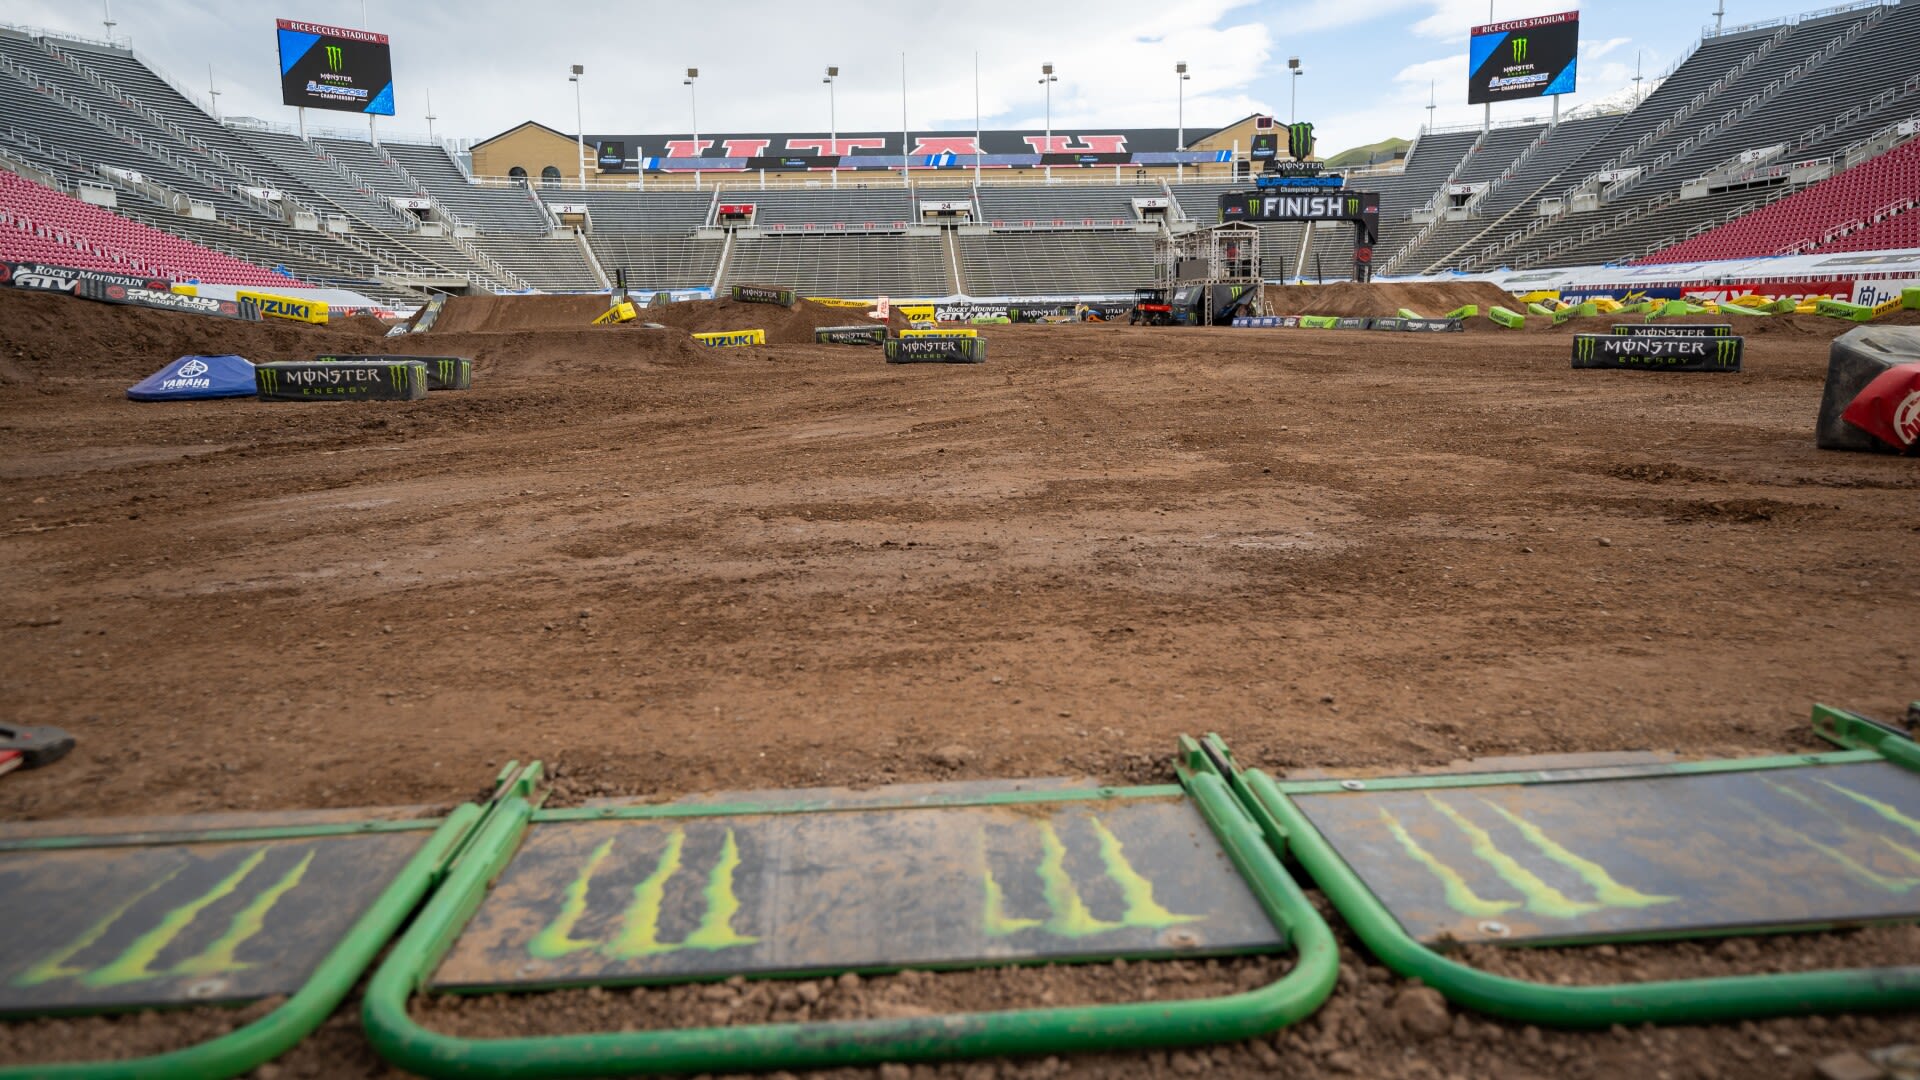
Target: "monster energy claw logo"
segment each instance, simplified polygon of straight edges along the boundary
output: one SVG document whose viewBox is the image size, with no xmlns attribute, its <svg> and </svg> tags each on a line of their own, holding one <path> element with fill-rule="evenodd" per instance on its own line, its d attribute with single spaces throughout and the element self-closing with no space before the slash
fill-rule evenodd
<svg viewBox="0 0 1920 1080">
<path fill-rule="evenodd" d="M 606 839 L 594 850 L 580 874 L 563 891 L 560 913 L 527 944 L 528 953 L 539 959 L 554 959 L 593 949 L 610 958 L 624 960 L 694 949 L 711 951 L 755 944 L 759 938 L 739 933 L 731 924 L 741 906 L 733 884 L 741 859 L 734 831 L 728 828 L 719 855 L 707 874 L 703 894 L 705 909 L 696 928 L 676 943 L 660 940 L 662 907 L 670 881 L 682 871 L 687 831 L 675 827 L 651 872 L 631 890 L 632 899 L 622 912 L 616 930 L 603 939 L 575 938 L 573 933 L 588 910 L 587 897 L 595 876 L 611 854 L 615 839 Z"/>
<path fill-rule="evenodd" d="M 1042 856 L 1034 871 L 1040 882 L 1048 917 L 1021 917 L 1008 913 L 1005 894 L 987 859 L 985 832 L 981 833 L 980 850 L 984 894 L 983 929 L 987 935 L 1000 937 L 1035 929 L 1058 936 L 1077 939 L 1126 928 L 1164 929 L 1205 919 L 1203 915 L 1177 914 L 1155 900 L 1152 883 L 1139 873 L 1126 858 L 1122 843 L 1097 817 L 1088 819 L 1099 841 L 1100 857 L 1105 877 L 1120 890 L 1126 907 L 1117 920 L 1100 919 L 1087 905 L 1066 866 L 1067 850 L 1050 820 L 1037 823 Z"/>
<path fill-rule="evenodd" d="M 341 46 L 328 44 L 325 48 L 326 59 L 329 71 L 335 73 L 339 73 L 343 66 L 343 50 Z"/>
<path fill-rule="evenodd" d="M 1740 350 L 1739 342 L 1729 338 L 1721 338 L 1716 340 L 1716 360 L 1723 368 L 1732 366 L 1737 357 Z"/>
<path fill-rule="evenodd" d="M 1300 161 L 1308 160 L 1313 155 L 1315 142 L 1314 135 L 1314 124 L 1307 122 L 1298 122 L 1288 125 L 1289 153 L 1294 159 Z"/>
<path fill-rule="evenodd" d="M 1516 64 L 1526 63 L 1529 39 L 1525 37 L 1515 37 L 1511 39 L 1513 61 Z"/>
<path fill-rule="evenodd" d="M 1358 216 L 1361 212 L 1361 200 L 1355 196 L 1349 196 L 1345 199 L 1348 216 Z"/>
<path fill-rule="evenodd" d="M 267 394 L 273 394 L 278 392 L 278 370 L 263 367 L 257 369 L 258 383 L 259 392 Z"/>
</svg>

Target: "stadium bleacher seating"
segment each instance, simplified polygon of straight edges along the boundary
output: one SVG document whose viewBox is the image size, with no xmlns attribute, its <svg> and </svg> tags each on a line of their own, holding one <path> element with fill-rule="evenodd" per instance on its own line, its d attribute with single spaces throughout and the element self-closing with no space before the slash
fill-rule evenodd
<svg viewBox="0 0 1920 1080">
<path fill-rule="evenodd" d="M 127 219 L 6 171 L 0 171 L 0 260 L 22 262 L 31 261 L 172 280 L 274 288 L 291 284 L 289 278 Z"/>
<path fill-rule="evenodd" d="M 1883 224 L 1911 211 L 1920 200 L 1920 140 L 1912 140 L 1855 168 L 1811 186 L 1731 222 L 1643 258 L 1643 264 L 1775 256 L 1806 250 L 1868 250 L 1844 245 L 1876 222 Z M 1890 228 L 1889 235 L 1901 232 Z"/>
<path fill-rule="evenodd" d="M 1150 280 L 1155 233 L 1214 223 L 1220 195 L 1246 184 L 1056 170 L 1055 184 L 1006 176 L 931 175 L 906 189 L 894 181 L 769 187 L 736 175 L 694 190 L 650 188 L 641 177 L 616 188 L 474 181 L 445 145 L 319 131 L 308 138 L 240 117 L 221 121 L 143 58 L 120 46 L 0 27 L 0 163 L 51 177 L 65 193 L 86 185 L 111 187 L 113 209 L 63 210 L 48 235 L 49 203 L 11 180 L 4 187 L 10 251 L 43 253 L 50 244 L 99 263 L 216 281 L 213 272 L 352 288 L 395 304 L 419 302 L 429 289 L 600 291 L 621 271 L 635 288 L 716 288 L 741 280 L 781 280 L 815 293 L 1025 295 L 1126 292 Z M 1351 183 L 1382 195 L 1383 217 L 1373 265 L 1401 274 L 1815 250 L 1855 251 L 1920 242 L 1920 214 L 1911 207 L 1915 150 L 1887 134 L 1920 110 L 1920 3 L 1860 3 L 1707 36 L 1630 111 L 1422 133 L 1399 166 L 1361 170 Z M 1262 272 L 1270 278 L 1344 279 L 1351 271 L 1351 228 L 1262 224 Z M 971 220 L 935 230 L 917 219 L 920 198 L 971 200 Z M 1135 210 L 1140 196 L 1173 197 L 1165 224 Z M 719 204 L 753 203 L 751 223 L 714 221 Z"/>
</svg>

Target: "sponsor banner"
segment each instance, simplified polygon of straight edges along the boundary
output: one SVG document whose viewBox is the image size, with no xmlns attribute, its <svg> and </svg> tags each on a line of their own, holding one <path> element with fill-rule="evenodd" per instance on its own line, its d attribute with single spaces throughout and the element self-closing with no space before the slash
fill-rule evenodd
<svg viewBox="0 0 1920 1080">
<path fill-rule="evenodd" d="M 986 358 L 986 340 L 978 337 L 947 337 L 889 338 L 884 345 L 884 354 L 887 363 L 957 363 L 962 364 L 983 363 Z"/>
<path fill-rule="evenodd" d="M 1907 290 L 1920 288 L 1920 277 L 1889 280 L 1857 280 L 1847 298 L 1853 303 L 1876 308 L 1891 300 L 1900 300 Z"/>
<path fill-rule="evenodd" d="M 1372 320 L 1364 317 L 1340 317 L 1335 320 L 1332 328 L 1342 330 L 1366 330 L 1370 328 Z"/>
<path fill-rule="evenodd" d="M 1402 329 L 1409 332 L 1464 332 L 1464 320 L 1449 318 L 1432 319 L 1417 318 L 1403 320 L 1404 324 Z"/>
<path fill-rule="evenodd" d="M 634 163 L 629 158 L 627 152 L 627 144 L 624 140 L 611 139 L 596 141 L 595 146 L 595 163 L 597 171 L 604 174 L 630 173 L 634 171 Z"/>
<path fill-rule="evenodd" d="M 1274 193 L 1276 188 L 1258 191 L 1227 193 L 1220 196 L 1220 214 L 1222 221 L 1360 221 L 1367 215 L 1370 202 L 1374 215 L 1378 213 L 1378 195 L 1358 191 L 1318 194 Z"/>
<path fill-rule="evenodd" d="M 424 399 L 428 391 L 427 365 L 412 357 L 384 362 L 339 361 L 331 362 L 278 362 L 258 365 L 255 370 L 257 397 L 268 401 L 404 401 Z"/>
<path fill-rule="evenodd" d="M 1576 89 L 1579 34 L 1579 11 L 1557 14 L 1473 27 L 1470 43 L 1468 104 L 1481 104 L 1571 93 Z"/>
<path fill-rule="evenodd" d="M 1266 329 L 1277 328 L 1281 325 L 1279 317 L 1271 316 L 1254 317 L 1250 316 L 1238 316 L 1233 318 L 1231 325 L 1236 328 L 1253 328 Z"/>
<path fill-rule="evenodd" d="M 314 363 L 340 363 L 378 365 L 417 363 L 425 365 L 427 387 L 428 391 L 447 390 L 465 390 L 471 388 L 472 362 L 469 358 L 450 356 L 393 355 L 388 354 L 342 355 L 327 354 L 315 357 Z"/>
<path fill-rule="evenodd" d="M 165 280 L 33 262 L 0 262 L 0 285 L 32 290 L 77 294 L 81 282 L 119 285 L 165 291 L 170 290 L 172 283 Z"/>
<path fill-rule="evenodd" d="M 1730 337 L 1735 335 L 1734 327 L 1729 324 L 1693 324 L 1689 325 L 1655 324 L 1618 324 L 1611 327 L 1614 336 L 1683 338 L 1688 337 Z"/>
<path fill-rule="evenodd" d="M 383 115 L 395 115 L 389 40 L 385 34 L 281 19 L 276 21 L 283 101 L 286 106 Z"/>
<path fill-rule="evenodd" d="M 1392 318 L 1375 318 L 1371 320 L 1369 329 L 1379 331 L 1405 332 L 1407 319 L 1396 317 Z"/>
<path fill-rule="evenodd" d="M 1627 285 L 1571 286 L 1562 290 L 1562 301 L 1576 304 L 1591 300 L 1610 299 L 1626 304 L 1648 301 L 1687 299 L 1697 303 L 1735 301 L 1747 296 L 1798 301 L 1855 295 L 1856 281 L 1852 277 L 1795 282 L 1752 282 L 1740 280 L 1725 284 L 1656 286 L 1638 287 Z"/>
<path fill-rule="evenodd" d="M 629 301 L 622 301 L 613 305 L 606 311 L 592 320 L 592 325 L 609 325 L 628 322 L 637 318 L 637 312 L 634 304 Z"/>
<path fill-rule="evenodd" d="M 244 321 L 259 321 L 258 313 L 248 314 L 237 301 L 185 295 L 167 291 L 92 282 L 82 282 L 80 294 L 87 298 L 115 304 L 185 312 Z"/>
<path fill-rule="evenodd" d="M 765 345 L 765 329 L 746 330 L 698 333 L 692 334 L 693 341 L 712 347 L 736 347 Z"/>
<path fill-rule="evenodd" d="M 1037 323 L 1049 318 L 1073 315 L 1076 305 L 1072 303 L 1060 303 L 1056 304 L 1009 304 L 1004 309 L 1005 316 L 1013 323 Z M 993 314 L 993 307 L 989 305 L 980 313 Z"/>
<path fill-rule="evenodd" d="M 751 285 L 735 285 L 730 288 L 729 298 L 738 302 L 771 304 L 791 308 L 797 301 L 797 295 L 793 290 Z"/>
<path fill-rule="evenodd" d="M 815 342 L 823 344 L 854 345 L 883 345 L 887 337 L 886 328 L 879 324 L 862 326 L 821 327 L 815 330 Z"/>
<path fill-rule="evenodd" d="M 875 306 L 872 301 L 850 299 L 823 297 L 807 297 L 808 302 L 831 307 L 871 309 Z"/>
<path fill-rule="evenodd" d="M 947 329 L 901 329 L 897 335 L 902 338 L 934 338 L 941 337 L 964 338 L 973 338 L 978 336 L 978 331 L 971 329 L 951 328 Z"/>
<path fill-rule="evenodd" d="M 1740 372 L 1744 339 L 1739 337 L 1640 337 L 1616 335 L 1580 334 L 1575 336 L 1572 367 L 1576 369 L 1596 368 L 1675 372 Z"/>
<path fill-rule="evenodd" d="M 307 300 L 250 291 L 237 291 L 236 300 L 244 311 L 251 307 L 254 318 L 275 318 L 312 324 L 325 324 L 329 321 L 330 309 L 327 303 L 315 300 Z"/>
</svg>

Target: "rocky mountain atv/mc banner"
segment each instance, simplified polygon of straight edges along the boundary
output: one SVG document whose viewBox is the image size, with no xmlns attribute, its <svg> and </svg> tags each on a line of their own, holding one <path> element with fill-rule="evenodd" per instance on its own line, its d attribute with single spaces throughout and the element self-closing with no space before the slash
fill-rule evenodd
<svg viewBox="0 0 1920 1080">
<path fill-rule="evenodd" d="M 389 38 L 383 34 L 283 19 L 277 21 L 283 104 L 298 108 L 313 108 L 391 116 L 395 113 Z"/>
<path fill-rule="evenodd" d="M 1482 104 L 1572 93 L 1576 88 L 1579 33 L 1579 11 L 1575 11 L 1474 27 L 1471 36 L 1469 104 Z"/>
</svg>

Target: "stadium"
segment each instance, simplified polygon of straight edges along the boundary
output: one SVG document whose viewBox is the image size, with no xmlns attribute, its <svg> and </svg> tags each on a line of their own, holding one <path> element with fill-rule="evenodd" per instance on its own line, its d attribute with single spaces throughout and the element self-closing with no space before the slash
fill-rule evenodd
<svg viewBox="0 0 1920 1080">
<path fill-rule="evenodd" d="M 1920 6 L 1908 0 L 1670 32 L 1680 59 L 1631 95 L 1561 112 L 1583 49 L 1578 11 L 1472 27 L 1466 96 L 1482 123 L 1422 126 L 1407 144 L 1324 154 L 1311 118 L 1254 110 L 1225 125 L 1045 123 L 964 130 L 561 130 L 519 113 L 448 139 L 386 131 L 408 44 L 372 29 L 278 19 L 281 121 L 227 114 L 127 39 L 0 25 L 0 415 L 5 713 L 0 736 L 0 1077 L 808 1075 L 953 1078 L 1087 1076 L 1885 1078 L 1920 1074 Z M 1496 118 L 1494 104 L 1545 99 L 1552 118 Z"/>
</svg>

